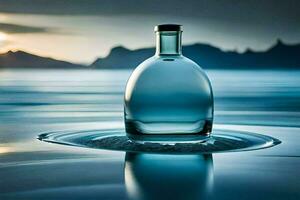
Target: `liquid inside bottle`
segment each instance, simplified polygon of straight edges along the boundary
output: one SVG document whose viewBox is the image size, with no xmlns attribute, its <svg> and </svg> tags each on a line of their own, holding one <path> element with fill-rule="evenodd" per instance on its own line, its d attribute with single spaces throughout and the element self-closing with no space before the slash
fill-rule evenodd
<svg viewBox="0 0 300 200">
<path fill-rule="evenodd" d="M 144 61 L 134 70 L 127 83 L 124 100 L 124 114 L 126 131 L 128 135 L 132 137 L 145 138 L 149 136 L 163 136 L 174 135 L 179 136 L 183 135 L 198 136 L 198 135 L 207 136 L 210 134 L 212 128 L 213 114 L 213 95 L 211 85 L 207 76 L 200 66 L 191 60 L 183 56 L 181 52 L 181 39 L 182 31 L 180 25 L 166 24 L 164 25 L 159 25 L 155 27 L 156 37 L 156 52 L 154 56 Z"/>
</svg>

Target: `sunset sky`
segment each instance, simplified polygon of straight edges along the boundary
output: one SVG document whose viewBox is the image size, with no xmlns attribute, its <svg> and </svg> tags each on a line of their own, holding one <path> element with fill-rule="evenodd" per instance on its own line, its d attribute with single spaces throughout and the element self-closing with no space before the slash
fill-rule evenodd
<svg viewBox="0 0 300 200">
<path fill-rule="evenodd" d="M 119 45 L 132 49 L 143 47 L 149 47 L 154 45 L 154 37 L 153 28 L 156 24 L 167 23 L 178 23 L 183 25 L 184 31 L 183 44 L 190 44 L 198 42 L 211 44 L 226 50 L 236 49 L 240 51 L 250 48 L 257 50 L 263 50 L 273 45 L 278 37 L 289 43 L 300 43 L 300 5 L 299 1 L 293 0 L 284 1 L 268 0 L 239 1 L 235 0 L 220 1 L 212 0 L 187 0 L 183 1 L 177 0 L 153 1 L 129 0 L 120 1 L 116 0 L 33 0 L 0 0 L 0 52 L 19 49 L 43 56 L 47 56 L 79 63 L 89 63 L 98 57 L 106 56 L 112 47 Z"/>
</svg>

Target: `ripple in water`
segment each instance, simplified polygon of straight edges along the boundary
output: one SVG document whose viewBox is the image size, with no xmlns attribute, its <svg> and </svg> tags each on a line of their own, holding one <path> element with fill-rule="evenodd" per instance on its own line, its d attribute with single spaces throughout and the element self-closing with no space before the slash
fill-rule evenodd
<svg viewBox="0 0 300 200">
<path fill-rule="evenodd" d="M 96 130 L 74 131 L 60 131 L 40 134 L 38 139 L 47 142 L 83 147 L 99 149 L 115 150 L 119 151 L 136 152 L 159 153 L 176 153 L 180 154 L 203 153 L 229 152 L 238 151 L 244 151 L 253 150 L 271 147 L 280 143 L 279 140 L 268 136 L 254 133 L 228 130 L 214 130 L 212 135 L 207 140 L 203 141 L 165 143 L 155 142 L 141 142 L 129 139 L 123 129 L 106 129 L 104 130 Z"/>
</svg>

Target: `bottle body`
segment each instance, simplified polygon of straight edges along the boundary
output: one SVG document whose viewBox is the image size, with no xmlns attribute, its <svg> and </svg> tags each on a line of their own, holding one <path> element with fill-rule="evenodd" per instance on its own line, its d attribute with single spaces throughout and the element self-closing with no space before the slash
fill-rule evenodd
<svg viewBox="0 0 300 200">
<path fill-rule="evenodd" d="M 213 115 L 213 97 L 209 80 L 201 68 L 195 63 L 183 56 L 166 57 L 162 56 L 159 57 L 155 56 L 150 58 L 137 67 L 128 81 L 125 94 L 125 117 L 126 131 L 133 134 L 198 134 L 208 134 L 211 130 Z"/>
<path fill-rule="evenodd" d="M 212 129 L 213 113 L 213 95 L 210 82 L 204 71 L 194 62 L 179 53 L 163 54 L 156 53 L 156 55 L 146 60 L 137 67 L 128 80 L 125 92 L 124 103 L 124 113 L 126 132 L 130 135 L 148 135 L 152 134 L 163 135 L 188 135 L 192 134 L 203 135 L 209 135 Z"/>
</svg>

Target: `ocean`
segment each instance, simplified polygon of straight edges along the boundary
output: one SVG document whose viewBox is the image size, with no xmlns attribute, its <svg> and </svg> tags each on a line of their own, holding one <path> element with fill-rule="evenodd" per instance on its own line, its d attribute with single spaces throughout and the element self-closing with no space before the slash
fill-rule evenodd
<svg viewBox="0 0 300 200">
<path fill-rule="evenodd" d="M 39 134 L 60 131 L 123 129 L 123 95 L 126 82 L 131 72 L 130 70 L 33 70 L 27 69 L 6 70 L 2 69 L 0 76 L 0 199 L 47 199 L 153 199 L 152 192 L 165 191 L 157 194 L 156 199 L 164 199 L 173 193 L 185 199 L 251 199 L 300 199 L 300 71 L 282 70 L 207 70 L 213 89 L 215 101 L 215 108 L 213 129 L 219 129 L 250 132 L 267 135 L 279 139 L 282 144 L 269 148 L 251 151 L 215 153 L 208 156 L 196 155 L 155 155 L 134 155 L 120 151 L 94 149 L 47 143 L 37 139 Z M 148 175 L 152 177 L 140 180 L 135 177 Z M 144 160 L 142 164 L 135 160 Z M 157 162 L 169 160 L 169 162 Z M 187 176 L 189 181 L 185 183 Z"/>
</svg>

